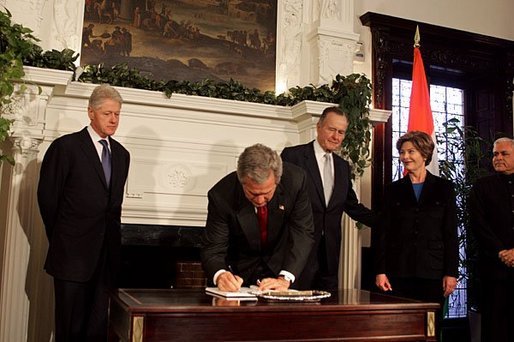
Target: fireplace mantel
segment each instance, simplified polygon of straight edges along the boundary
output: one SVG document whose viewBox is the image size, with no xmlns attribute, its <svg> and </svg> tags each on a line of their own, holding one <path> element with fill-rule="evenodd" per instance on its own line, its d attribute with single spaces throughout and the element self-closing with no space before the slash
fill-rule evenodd
<svg viewBox="0 0 514 342">
<path fill-rule="evenodd" d="M 173 94 L 170 99 L 160 92 L 126 88 L 118 88 L 124 100 L 120 125 L 115 136 L 131 153 L 131 165 L 126 187 L 122 218 L 123 223 L 203 227 L 205 222 L 207 205 L 206 195 L 211 186 L 224 176 L 235 169 L 237 158 L 244 148 L 255 143 L 263 143 L 279 151 L 286 146 L 310 141 L 314 138 L 317 119 L 324 108 L 334 104 L 310 101 L 304 101 L 292 107 L 287 107 L 187 95 Z M 41 159 L 49 144 L 58 136 L 78 130 L 89 124 L 86 112 L 88 98 L 96 85 L 71 81 L 66 84 L 57 84 L 49 95 L 44 112 L 38 158 Z M 371 117 L 374 122 L 385 122 L 389 112 L 372 110 Z M 36 72 L 30 68 L 30 75 L 41 75 L 41 69 Z"/>
</svg>

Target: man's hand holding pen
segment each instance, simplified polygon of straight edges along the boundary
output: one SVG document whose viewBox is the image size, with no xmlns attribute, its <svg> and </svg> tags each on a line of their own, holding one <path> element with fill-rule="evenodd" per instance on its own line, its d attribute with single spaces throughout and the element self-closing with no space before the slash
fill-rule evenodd
<svg viewBox="0 0 514 342">
<path fill-rule="evenodd" d="M 241 286 L 243 283 L 243 279 L 229 271 L 227 271 L 220 274 L 217 279 L 217 285 L 218 289 L 222 291 L 235 292 L 240 290 Z"/>
</svg>

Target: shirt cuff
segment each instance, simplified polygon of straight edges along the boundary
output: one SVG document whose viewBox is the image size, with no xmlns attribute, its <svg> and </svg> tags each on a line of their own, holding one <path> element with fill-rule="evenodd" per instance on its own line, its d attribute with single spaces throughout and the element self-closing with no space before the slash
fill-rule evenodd
<svg viewBox="0 0 514 342">
<path fill-rule="evenodd" d="M 283 270 L 281 272 L 280 270 L 279 276 L 283 276 L 285 280 L 289 281 L 291 284 L 294 283 L 295 279 L 295 276 L 291 273 L 287 271 Z"/>
<path fill-rule="evenodd" d="M 215 273 L 213 277 L 213 281 L 214 285 L 218 286 L 217 285 L 217 279 L 221 273 L 226 272 L 226 270 L 225 269 L 221 269 Z"/>
</svg>

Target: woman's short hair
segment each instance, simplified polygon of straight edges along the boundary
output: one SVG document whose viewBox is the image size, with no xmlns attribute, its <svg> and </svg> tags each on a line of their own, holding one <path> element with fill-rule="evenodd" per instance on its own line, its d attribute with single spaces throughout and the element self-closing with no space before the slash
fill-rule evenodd
<svg viewBox="0 0 514 342">
<path fill-rule="evenodd" d="M 240 182 L 242 183 L 246 177 L 248 177 L 259 184 L 265 182 L 269 177 L 270 170 L 273 171 L 277 185 L 278 184 L 282 175 L 282 162 L 281 158 L 277 152 L 266 146 L 259 143 L 246 148 L 239 157 L 237 165 L 237 175 Z"/>
<path fill-rule="evenodd" d="M 396 147 L 399 153 L 402 146 L 405 142 L 411 142 L 414 146 L 420 153 L 425 159 L 425 165 L 430 164 L 435 146 L 431 136 L 424 132 L 420 131 L 410 131 L 399 138 L 396 144 Z"/>
</svg>

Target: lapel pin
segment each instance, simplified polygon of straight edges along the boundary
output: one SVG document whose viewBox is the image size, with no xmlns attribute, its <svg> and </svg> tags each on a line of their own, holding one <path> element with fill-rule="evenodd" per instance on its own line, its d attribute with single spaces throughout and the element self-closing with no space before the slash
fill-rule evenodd
<svg viewBox="0 0 514 342">
<path fill-rule="evenodd" d="M 284 205 L 279 205 L 279 210 L 285 210 L 285 209 Z"/>
</svg>

